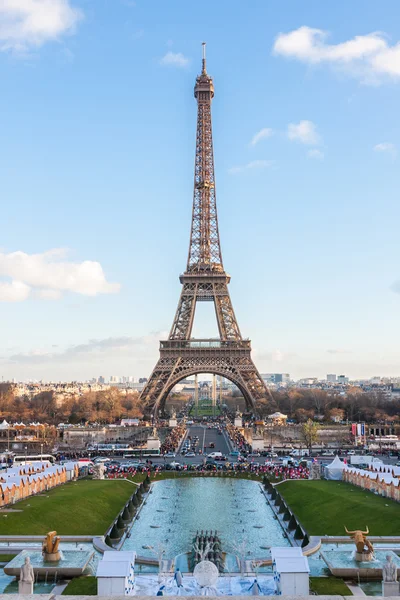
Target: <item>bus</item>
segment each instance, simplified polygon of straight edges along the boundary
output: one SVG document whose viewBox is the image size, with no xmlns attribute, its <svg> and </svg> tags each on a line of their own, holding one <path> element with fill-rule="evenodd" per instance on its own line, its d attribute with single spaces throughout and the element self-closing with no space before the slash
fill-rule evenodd
<svg viewBox="0 0 400 600">
<path fill-rule="evenodd" d="M 127 443 L 97 443 L 99 444 L 94 444 L 87 448 L 88 450 L 92 451 L 94 450 L 98 452 L 121 452 L 133 450 L 132 449 L 131 445 Z"/>
<path fill-rule="evenodd" d="M 160 450 L 153 449 L 149 449 L 143 448 L 145 449 L 136 449 L 126 452 L 123 454 L 123 458 L 139 458 L 144 457 L 148 458 L 149 457 L 158 457 L 162 454 L 160 454 Z"/>
<path fill-rule="evenodd" d="M 57 459 L 53 455 L 49 454 L 37 454 L 35 455 L 18 455 L 13 457 L 13 466 L 23 465 L 28 464 L 34 462 L 49 462 L 54 465 Z"/>
</svg>

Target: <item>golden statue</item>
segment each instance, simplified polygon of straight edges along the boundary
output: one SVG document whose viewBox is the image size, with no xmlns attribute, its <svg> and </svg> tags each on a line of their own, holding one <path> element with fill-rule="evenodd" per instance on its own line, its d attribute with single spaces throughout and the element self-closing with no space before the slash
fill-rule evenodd
<svg viewBox="0 0 400 600">
<path fill-rule="evenodd" d="M 47 533 L 42 545 L 42 553 L 45 560 L 52 561 L 56 561 L 60 559 L 60 551 L 58 550 L 61 539 L 57 534 L 56 530 L 51 532 Z"/>
<path fill-rule="evenodd" d="M 370 555 L 371 559 L 373 555 L 374 551 L 372 544 L 366 537 L 369 533 L 368 525 L 365 532 L 360 530 L 349 531 L 345 525 L 345 531 L 354 541 L 357 549 L 356 554 L 360 555 L 364 555 L 364 560 L 367 559 L 365 555 Z M 357 555 L 355 559 L 357 560 Z"/>
</svg>

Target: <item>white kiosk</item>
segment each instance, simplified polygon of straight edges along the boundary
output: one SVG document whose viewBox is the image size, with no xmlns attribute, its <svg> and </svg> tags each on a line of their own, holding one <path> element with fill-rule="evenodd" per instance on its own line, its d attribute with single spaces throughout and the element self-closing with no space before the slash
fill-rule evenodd
<svg viewBox="0 0 400 600">
<path fill-rule="evenodd" d="M 271 548 L 271 554 L 273 565 L 273 572 L 277 595 L 304 596 L 309 596 L 309 573 L 310 571 L 307 558 L 303 556 L 302 551 L 300 547 L 281 547 L 277 548 Z"/>
<path fill-rule="evenodd" d="M 102 559 L 98 565 L 96 574 L 97 580 L 97 590 L 98 596 L 115 596 L 134 595 L 134 584 L 135 580 L 134 573 L 134 568 L 136 553 L 131 551 L 105 551 Z"/>
</svg>

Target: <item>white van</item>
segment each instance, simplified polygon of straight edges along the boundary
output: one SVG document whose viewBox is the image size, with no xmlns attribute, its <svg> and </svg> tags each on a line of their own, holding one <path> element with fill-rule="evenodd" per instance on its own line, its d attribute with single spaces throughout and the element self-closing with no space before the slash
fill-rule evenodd
<svg viewBox="0 0 400 600">
<path fill-rule="evenodd" d="M 296 449 L 291 452 L 290 451 L 290 456 L 298 458 L 299 457 L 308 457 L 309 455 L 309 450 L 307 449 Z"/>
<path fill-rule="evenodd" d="M 213 452 L 209 454 L 208 453 L 208 458 L 216 459 L 214 458 L 218 457 L 222 457 L 222 453 L 220 452 Z"/>
</svg>

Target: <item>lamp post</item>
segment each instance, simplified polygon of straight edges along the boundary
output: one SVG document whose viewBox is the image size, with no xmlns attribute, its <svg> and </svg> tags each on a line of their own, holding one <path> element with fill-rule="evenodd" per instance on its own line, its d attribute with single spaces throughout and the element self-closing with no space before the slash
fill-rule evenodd
<svg viewBox="0 0 400 600">
<path fill-rule="evenodd" d="M 43 444 L 40 445 L 41 449 L 41 453 L 40 458 L 41 456 L 41 463 L 42 461 L 43 448 Z"/>
<path fill-rule="evenodd" d="M 27 446 L 25 446 L 25 466 L 27 462 Z"/>
</svg>

